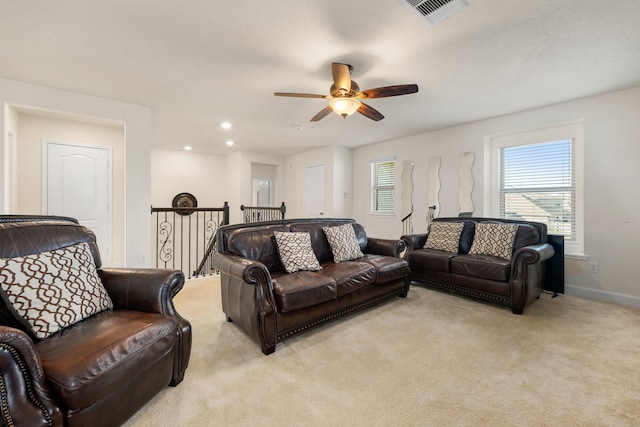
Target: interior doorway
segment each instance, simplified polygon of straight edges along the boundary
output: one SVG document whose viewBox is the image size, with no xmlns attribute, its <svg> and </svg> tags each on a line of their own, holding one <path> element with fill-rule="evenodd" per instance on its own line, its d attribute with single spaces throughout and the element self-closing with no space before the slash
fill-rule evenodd
<svg viewBox="0 0 640 427">
<path fill-rule="evenodd" d="M 277 197 L 277 179 L 278 167 L 274 165 L 258 163 L 251 163 L 252 189 L 252 206 L 267 207 L 274 207 L 278 206 Z"/>
<path fill-rule="evenodd" d="M 320 164 L 318 165 L 306 166 L 304 169 L 304 188 L 303 192 L 304 196 L 304 213 L 305 217 L 321 217 L 325 215 L 325 164 Z"/>
<path fill-rule="evenodd" d="M 112 190 L 112 158 L 111 147 L 104 147 L 49 140 L 43 140 L 42 147 L 43 160 L 42 169 L 42 212 L 47 215 L 57 215 L 73 217 L 95 233 L 103 264 L 107 266 L 111 265 L 112 255 L 111 247 L 112 243 L 111 222 Z"/>
</svg>

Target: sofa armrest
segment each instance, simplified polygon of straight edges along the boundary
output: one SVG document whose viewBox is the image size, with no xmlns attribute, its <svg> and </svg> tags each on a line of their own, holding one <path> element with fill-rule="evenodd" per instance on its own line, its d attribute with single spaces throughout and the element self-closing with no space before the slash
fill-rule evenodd
<svg viewBox="0 0 640 427">
<path fill-rule="evenodd" d="M 5 326 L 0 326 L 0 369 L 2 373 L 0 377 L 0 386 L 2 390 L 2 410 L 0 417 L 3 425 L 54 426 L 63 426 L 62 414 L 51 393 L 46 386 L 44 372 L 36 349 L 31 339 L 23 332 L 17 329 Z"/>
<path fill-rule="evenodd" d="M 514 272 L 517 270 L 519 265 L 521 266 L 525 264 L 536 264 L 545 261 L 553 256 L 555 252 L 552 246 L 547 243 L 543 243 L 544 244 L 526 246 L 521 248 L 514 253 L 512 260 L 512 265 Z"/>
<path fill-rule="evenodd" d="M 175 320 L 177 324 L 178 341 L 174 366 L 174 374 L 170 385 L 176 385 L 181 382 L 189 362 L 192 344 L 191 324 L 177 312 L 172 299 L 183 287 L 185 280 L 184 274 L 178 270 L 146 268 L 131 269 L 121 268 L 105 268 L 97 271 L 113 303 L 116 310 L 135 310 L 162 314 Z"/>
<path fill-rule="evenodd" d="M 552 246 L 547 243 L 542 244 L 526 246 L 517 250 L 513 255 L 511 269 L 511 308 L 514 313 L 521 314 L 526 306 L 539 296 L 544 288 L 544 273 L 545 261 L 553 256 L 555 252 Z"/>
<path fill-rule="evenodd" d="M 273 289 L 271 274 L 263 263 L 233 255 L 221 253 L 217 253 L 213 255 L 212 265 L 220 271 L 222 308 L 227 317 L 227 320 L 235 323 L 261 345 L 263 353 L 268 354 L 274 352 L 277 341 L 277 306 Z"/>
<path fill-rule="evenodd" d="M 399 257 L 403 250 L 404 251 L 406 247 L 406 243 L 402 240 L 390 239 L 385 239 L 373 238 L 369 237 L 367 244 L 366 252 L 376 255 L 383 255 L 395 257 Z"/>
<path fill-rule="evenodd" d="M 173 270 L 146 268 L 135 269 L 115 268 L 113 269 L 100 269 L 98 273 L 114 304 L 114 309 L 129 310 L 135 310 L 158 313 L 170 316 L 175 313 L 172 298 L 181 290 L 185 280 L 182 271 Z"/>
<path fill-rule="evenodd" d="M 407 251 L 410 251 L 418 249 L 423 248 L 426 242 L 427 238 L 427 234 L 413 234 L 409 235 L 404 235 L 400 238 L 405 242 Z"/>
<path fill-rule="evenodd" d="M 267 268 L 263 263 L 232 255 L 216 253 L 213 258 L 213 265 L 222 273 L 249 284 L 255 285 L 266 284 L 271 285 L 271 275 Z"/>
</svg>

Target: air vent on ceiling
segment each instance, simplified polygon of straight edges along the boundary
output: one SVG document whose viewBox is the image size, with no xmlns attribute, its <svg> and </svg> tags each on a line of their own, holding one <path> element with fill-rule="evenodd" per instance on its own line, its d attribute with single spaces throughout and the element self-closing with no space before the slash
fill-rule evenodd
<svg viewBox="0 0 640 427">
<path fill-rule="evenodd" d="M 434 25 L 461 11 L 465 7 L 468 5 L 466 0 L 403 0 L 403 2 L 417 13 L 421 17 L 427 21 L 430 25 Z"/>
</svg>

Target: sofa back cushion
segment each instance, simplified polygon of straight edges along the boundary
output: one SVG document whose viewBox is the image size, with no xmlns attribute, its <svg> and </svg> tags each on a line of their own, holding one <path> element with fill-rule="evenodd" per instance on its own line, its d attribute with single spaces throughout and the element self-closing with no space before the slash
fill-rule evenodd
<svg viewBox="0 0 640 427">
<path fill-rule="evenodd" d="M 352 224 L 359 245 L 362 251 L 366 249 L 368 241 L 363 227 L 351 219 L 342 219 L 326 218 L 324 219 L 302 219 L 282 220 L 258 223 L 235 224 L 220 227 L 217 237 L 218 250 L 222 253 L 228 253 L 252 260 L 262 262 L 271 272 L 285 271 L 281 263 L 274 234 L 275 231 L 284 232 L 302 232 L 309 233 L 313 250 L 320 264 L 334 260 L 333 256 L 324 232 L 322 228 L 326 226 L 336 226 L 344 224 Z"/>
<path fill-rule="evenodd" d="M 514 252 L 523 247 L 540 243 L 540 237 L 538 231 L 534 226 L 527 224 L 518 224 L 518 230 L 515 239 L 514 243 L 513 252 Z"/>
<path fill-rule="evenodd" d="M 0 258 L 13 258 L 58 249 L 75 244 L 86 242 L 89 246 L 96 269 L 101 267 L 101 260 L 94 233 L 89 229 L 75 223 L 67 221 L 59 221 L 54 218 L 49 219 L 43 217 L 35 221 L 4 222 L 0 223 Z M 15 311 L 11 305 L 7 305 L 5 299 L 0 298 L 0 324 L 20 329 L 33 337 L 33 333 L 21 318 L 17 318 Z"/>
<path fill-rule="evenodd" d="M 31 222 L 0 223 L 0 258 L 9 258 L 34 254 L 46 251 L 51 251 L 82 242 L 88 243 L 96 268 L 101 268 L 101 259 L 96 241 L 95 235 L 89 228 L 70 222 L 46 221 Z"/>
<path fill-rule="evenodd" d="M 277 271 L 282 270 L 281 262 L 277 250 L 274 234 L 275 231 L 286 232 L 291 230 L 285 225 L 271 225 L 269 226 L 240 228 L 232 231 L 227 238 L 227 248 L 230 253 L 250 260 L 262 262 L 271 271 Z"/>
</svg>

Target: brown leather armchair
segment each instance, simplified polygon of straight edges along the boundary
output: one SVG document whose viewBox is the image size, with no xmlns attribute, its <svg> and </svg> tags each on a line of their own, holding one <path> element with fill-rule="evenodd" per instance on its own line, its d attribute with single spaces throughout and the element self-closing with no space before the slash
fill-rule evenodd
<svg viewBox="0 0 640 427">
<path fill-rule="evenodd" d="M 114 308 L 102 311 L 64 328 L 43 339 L 38 339 L 18 315 L 3 291 L 0 301 L 0 419 L 3 425 L 104 426 L 120 425 L 167 385 L 174 386 L 181 382 L 188 364 L 191 348 L 191 324 L 177 313 L 172 300 L 184 283 L 184 275 L 178 270 L 144 269 L 103 269 L 94 234 L 71 219 L 44 217 L 6 217 L 0 217 L 0 258 L 9 259 L 55 250 L 84 242 L 88 244 L 100 279 L 112 302 Z M 0 280 L 6 281 L 8 276 L 0 271 Z"/>
</svg>

